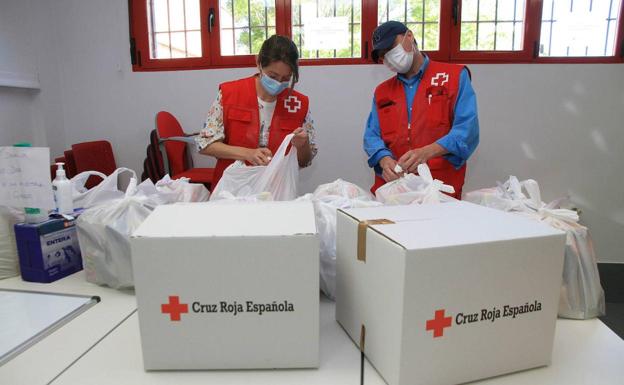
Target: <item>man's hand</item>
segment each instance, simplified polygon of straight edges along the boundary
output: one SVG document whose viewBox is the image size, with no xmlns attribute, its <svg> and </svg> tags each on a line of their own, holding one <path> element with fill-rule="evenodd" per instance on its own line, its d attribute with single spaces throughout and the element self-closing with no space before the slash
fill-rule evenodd
<svg viewBox="0 0 624 385">
<path fill-rule="evenodd" d="M 380 160 L 379 164 L 382 169 L 382 177 L 386 182 L 390 182 L 399 178 L 401 176 L 395 172 L 395 168 L 397 164 L 396 160 L 389 156 L 385 156 Z"/>
<path fill-rule="evenodd" d="M 258 148 L 256 149 L 248 149 L 247 154 L 245 160 L 255 166 L 262 166 L 267 165 L 270 161 L 272 156 L 272 152 L 267 148 Z"/>
<path fill-rule="evenodd" d="M 405 153 L 398 161 L 399 165 L 402 167 L 405 172 L 411 173 L 415 173 L 419 164 L 426 163 L 429 159 L 447 154 L 448 152 L 445 148 L 436 143 L 432 143 L 432 144 L 419 148 L 411 150 Z"/>
<path fill-rule="evenodd" d="M 292 145 L 296 147 L 298 149 L 300 149 L 309 144 L 309 141 L 307 132 L 304 128 L 300 127 L 293 131 L 294 136 L 293 137 L 291 141 Z"/>
<path fill-rule="evenodd" d="M 406 152 L 398 161 L 398 164 L 406 171 L 404 172 L 413 173 L 416 171 L 419 164 L 424 163 L 429 159 L 429 155 L 425 147 L 422 148 L 414 149 Z"/>
</svg>

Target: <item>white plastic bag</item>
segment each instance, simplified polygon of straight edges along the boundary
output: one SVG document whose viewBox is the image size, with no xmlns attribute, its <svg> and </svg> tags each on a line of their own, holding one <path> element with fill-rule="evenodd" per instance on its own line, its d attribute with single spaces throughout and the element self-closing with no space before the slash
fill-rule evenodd
<svg viewBox="0 0 624 385">
<path fill-rule="evenodd" d="M 123 197 L 119 199 L 108 200 L 98 205 L 86 209 L 78 218 L 76 223 L 80 247 L 83 258 L 85 274 L 87 281 L 101 285 L 106 285 L 113 288 L 120 289 L 133 287 L 133 281 L 130 244 L 130 236 L 147 217 L 157 205 L 170 203 L 170 196 L 160 193 L 154 184 L 148 179 L 137 186 L 136 179 L 132 178 Z"/>
<path fill-rule="evenodd" d="M 464 194 L 463 200 L 484 206 L 510 212 L 515 211 L 531 212 L 537 210 L 542 204 L 538 183 L 535 180 L 529 179 L 520 182 L 516 176 L 510 176 L 506 182 L 502 183 L 497 183 L 497 187 L 481 189 Z"/>
<path fill-rule="evenodd" d="M 501 210 L 515 213 L 547 224 L 553 227 L 566 232 L 566 245 L 564 261 L 563 276 L 558 315 L 565 318 L 584 319 L 592 318 L 605 314 L 605 303 L 604 292 L 601 286 L 597 263 L 592 241 L 587 228 L 578 223 L 579 219 L 577 212 L 561 207 L 567 199 L 558 199 L 547 205 L 541 201 L 541 195 L 539 185 L 535 180 L 529 179 L 521 182 L 513 175 L 508 180 L 495 188 L 481 189 L 465 194 L 464 200 Z"/>
<path fill-rule="evenodd" d="M 250 203 L 266 201 L 274 201 L 272 194 L 269 192 L 264 192 L 256 194 L 251 195 L 239 196 L 235 196 L 231 193 L 227 191 L 222 191 L 219 195 L 219 199 L 214 201 L 220 203 Z"/>
<path fill-rule="evenodd" d="M 333 182 L 321 185 L 316 188 L 313 194 L 313 199 L 320 199 L 327 196 L 334 197 L 340 197 L 350 199 L 359 199 L 369 201 L 373 199 L 371 193 L 354 184 L 340 179 L 338 179 Z"/>
<path fill-rule="evenodd" d="M 240 197 L 255 196 L 264 193 L 270 193 L 273 199 L 277 201 L 291 200 L 296 199 L 299 170 L 296 147 L 292 146 L 287 156 L 286 151 L 294 134 L 288 134 L 267 166 L 247 166 L 241 161 L 236 161 L 225 170 L 222 177 L 212 193 L 211 200 L 227 199 L 228 196 Z"/>
<path fill-rule="evenodd" d="M 368 192 L 354 184 L 339 179 L 331 183 L 321 185 L 317 187 L 313 194 L 307 194 L 297 200 L 311 200 L 314 205 L 316 222 L 320 243 L 320 288 L 331 299 L 335 299 L 336 261 L 336 219 L 337 215 L 336 210 L 349 208 L 379 206 L 381 203 L 374 201 L 372 195 Z"/>
<path fill-rule="evenodd" d="M 154 209 L 158 205 L 182 202 L 205 201 L 208 197 L 208 190 L 202 185 L 189 184 L 188 179 L 172 180 L 167 176 L 155 185 L 148 179 L 137 185 L 137 178 L 132 178 L 121 198 L 109 199 L 109 193 L 115 193 L 111 185 L 106 185 L 92 198 L 104 200 L 99 204 L 88 208 L 78 218 L 76 223 L 87 281 L 120 289 L 133 287 L 133 282 L 130 245 L 130 236 Z"/>
<path fill-rule="evenodd" d="M 133 179 L 137 179 L 136 173 L 130 169 L 122 167 L 117 169 L 108 176 L 98 171 L 89 171 L 83 172 L 75 176 L 71 179 L 72 187 L 72 195 L 74 208 L 82 208 L 86 209 L 108 201 L 124 197 L 125 193 L 119 189 L 119 176 L 124 173 L 129 173 Z M 99 184 L 90 189 L 86 189 L 84 186 L 90 175 L 96 175 L 104 178 Z"/>
<path fill-rule="evenodd" d="M 176 179 L 171 179 L 169 175 L 167 174 L 154 185 L 160 194 L 168 195 L 171 202 L 197 202 L 208 201 L 210 194 L 207 188 L 202 184 L 194 183 L 190 183 L 190 178 L 183 177 Z"/>
<path fill-rule="evenodd" d="M 594 318 L 605 314 L 605 299 L 604 292 L 601 286 L 597 262 L 593 247 L 593 243 L 587 228 L 578 223 L 579 218 L 576 211 L 558 208 L 558 200 L 548 205 L 545 205 L 534 213 L 522 212 L 520 214 L 545 223 L 553 227 L 566 232 L 566 245 L 558 315 L 565 318 L 580 319 Z"/>
<path fill-rule="evenodd" d="M 14 228 L 14 224 L 24 222 L 24 212 L 15 208 L 10 207 L 0 206 L 0 279 L 8 278 L 19 275 L 19 261 L 17 251 Z"/>
<path fill-rule="evenodd" d="M 418 165 L 418 175 L 412 174 L 406 174 L 402 177 L 386 184 L 377 189 L 376 194 L 377 200 L 387 205 L 401 205 L 431 203 L 437 203 L 455 201 L 456 199 L 443 193 L 449 193 L 451 194 L 455 192 L 453 186 L 447 185 L 441 181 L 433 178 L 429 168 L 425 163 Z"/>
</svg>

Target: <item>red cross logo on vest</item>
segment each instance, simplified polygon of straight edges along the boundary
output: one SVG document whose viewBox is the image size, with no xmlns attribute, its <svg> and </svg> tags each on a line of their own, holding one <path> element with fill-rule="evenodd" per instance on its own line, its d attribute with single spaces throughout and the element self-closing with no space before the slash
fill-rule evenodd
<svg viewBox="0 0 624 385">
<path fill-rule="evenodd" d="M 426 331 L 433 330 L 433 338 L 442 337 L 443 335 L 444 328 L 452 326 L 452 317 L 445 317 L 444 313 L 446 313 L 444 309 L 440 310 L 436 310 L 434 319 L 428 320 L 426 322 Z"/>
<path fill-rule="evenodd" d="M 284 107 L 291 113 L 295 113 L 300 109 L 302 104 L 300 100 L 295 96 L 291 95 L 286 99 L 284 101 Z"/>
<path fill-rule="evenodd" d="M 169 296 L 169 303 L 161 305 L 161 313 L 165 314 L 166 313 L 170 315 L 170 321 L 181 321 L 181 314 L 188 313 L 188 304 L 180 304 L 178 296 Z"/>
<path fill-rule="evenodd" d="M 449 75 L 450 74 L 441 72 L 436 74 L 436 76 L 431 79 L 431 85 L 436 86 L 442 86 L 449 81 Z"/>
</svg>

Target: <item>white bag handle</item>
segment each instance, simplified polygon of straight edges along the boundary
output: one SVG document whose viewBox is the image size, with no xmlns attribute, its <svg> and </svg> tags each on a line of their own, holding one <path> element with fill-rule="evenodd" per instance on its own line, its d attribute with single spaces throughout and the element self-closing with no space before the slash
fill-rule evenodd
<svg viewBox="0 0 624 385">
<path fill-rule="evenodd" d="M 529 199 L 533 206 L 533 209 L 537 210 L 543 206 L 543 201 L 542 203 L 540 189 L 538 184 L 535 180 L 531 179 L 526 180 L 521 182 L 521 186 L 527 193 Z"/>
<path fill-rule="evenodd" d="M 508 196 L 513 200 L 517 200 L 526 199 L 526 197 L 522 191 L 522 185 L 516 176 L 510 176 L 509 180 L 504 184 L 505 190 Z"/>
<path fill-rule="evenodd" d="M 291 141 L 295 134 L 290 134 L 286 135 L 286 136 L 280 145 L 278 149 L 267 166 L 266 167 L 266 172 L 272 174 L 275 170 L 286 157 L 286 152 Z M 296 156 L 297 151 L 295 146 L 291 146 L 291 151 L 288 156 Z"/>
<path fill-rule="evenodd" d="M 123 197 L 124 193 L 118 189 L 118 179 L 121 174 L 127 172 L 131 174 L 131 178 L 137 179 L 137 176 L 134 170 L 124 167 L 120 167 L 108 176 L 105 175 L 96 171 L 89 171 L 81 173 L 72 179 L 72 183 L 73 185 L 74 178 L 81 177 L 76 180 L 76 186 L 80 186 L 82 182 L 82 189 L 84 190 L 84 184 L 89 175 L 104 175 L 104 179 L 97 185 L 89 190 L 83 191 L 73 188 L 72 196 L 74 201 L 74 206 L 80 208 L 88 208 L 100 203 L 116 198 Z"/>
<path fill-rule="evenodd" d="M 113 171 L 110 175 L 106 176 L 102 182 L 92 189 L 101 189 L 113 191 L 119 190 L 118 185 L 119 176 L 122 174 L 127 172 L 131 174 L 131 178 L 138 179 L 135 171 L 131 169 L 123 167 L 120 167 Z"/>
<path fill-rule="evenodd" d="M 453 194 L 455 191 L 454 187 L 450 185 L 444 184 L 444 182 L 436 179 L 434 180 L 431 173 L 430 169 L 426 163 L 422 163 L 417 166 L 418 174 L 431 186 L 429 187 L 442 192 Z"/>
<path fill-rule="evenodd" d="M 532 179 L 528 179 L 520 182 L 517 177 L 512 175 L 504 184 L 497 182 L 497 189 L 503 199 L 506 199 L 515 202 L 516 208 L 517 209 L 525 211 L 538 211 L 543 205 L 543 204 L 538 183 Z"/>
<path fill-rule="evenodd" d="M 78 174 L 71 178 L 71 183 L 74 193 L 85 193 L 85 186 L 86 182 L 90 176 L 99 176 L 103 181 L 107 177 L 104 173 L 97 171 L 85 171 Z"/>
<path fill-rule="evenodd" d="M 547 218 L 551 218 L 570 224 L 574 224 L 578 223 L 579 219 L 578 213 L 576 211 L 568 209 L 556 209 L 540 208 L 538 211 L 538 215 L 543 219 Z"/>
<path fill-rule="evenodd" d="M 553 218 L 564 222 L 568 224 L 577 224 L 580 219 L 578 212 L 574 210 L 569 209 L 557 208 L 564 202 L 568 201 L 570 197 L 564 196 L 553 201 L 545 205 L 538 210 L 538 214 L 539 214 L 541 218 Z"/>
</svg>

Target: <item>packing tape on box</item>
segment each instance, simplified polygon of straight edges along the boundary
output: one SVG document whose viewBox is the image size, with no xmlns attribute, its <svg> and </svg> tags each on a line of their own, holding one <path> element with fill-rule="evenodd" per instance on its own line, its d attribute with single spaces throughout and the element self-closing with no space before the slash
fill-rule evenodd
<svg viewBox="0 0 624 385">
<path fill-rule="evenodd" d="M 396 223 L 387 219 L 374 219 L 370 220 L 360 221 L 358 225 L 358 231 L 357 258 L 359 261 L 366 262 L 366 238 L 367 228 L 371 225 L 392 224 Z"/>
<path fill-rule="evenodd" d="M 360 341 L 360 351 L 363 352 L 365 351 L 365 343 L 366 329 L 365 325 L 362 324 L 361 326 Z"/>
</svg>

